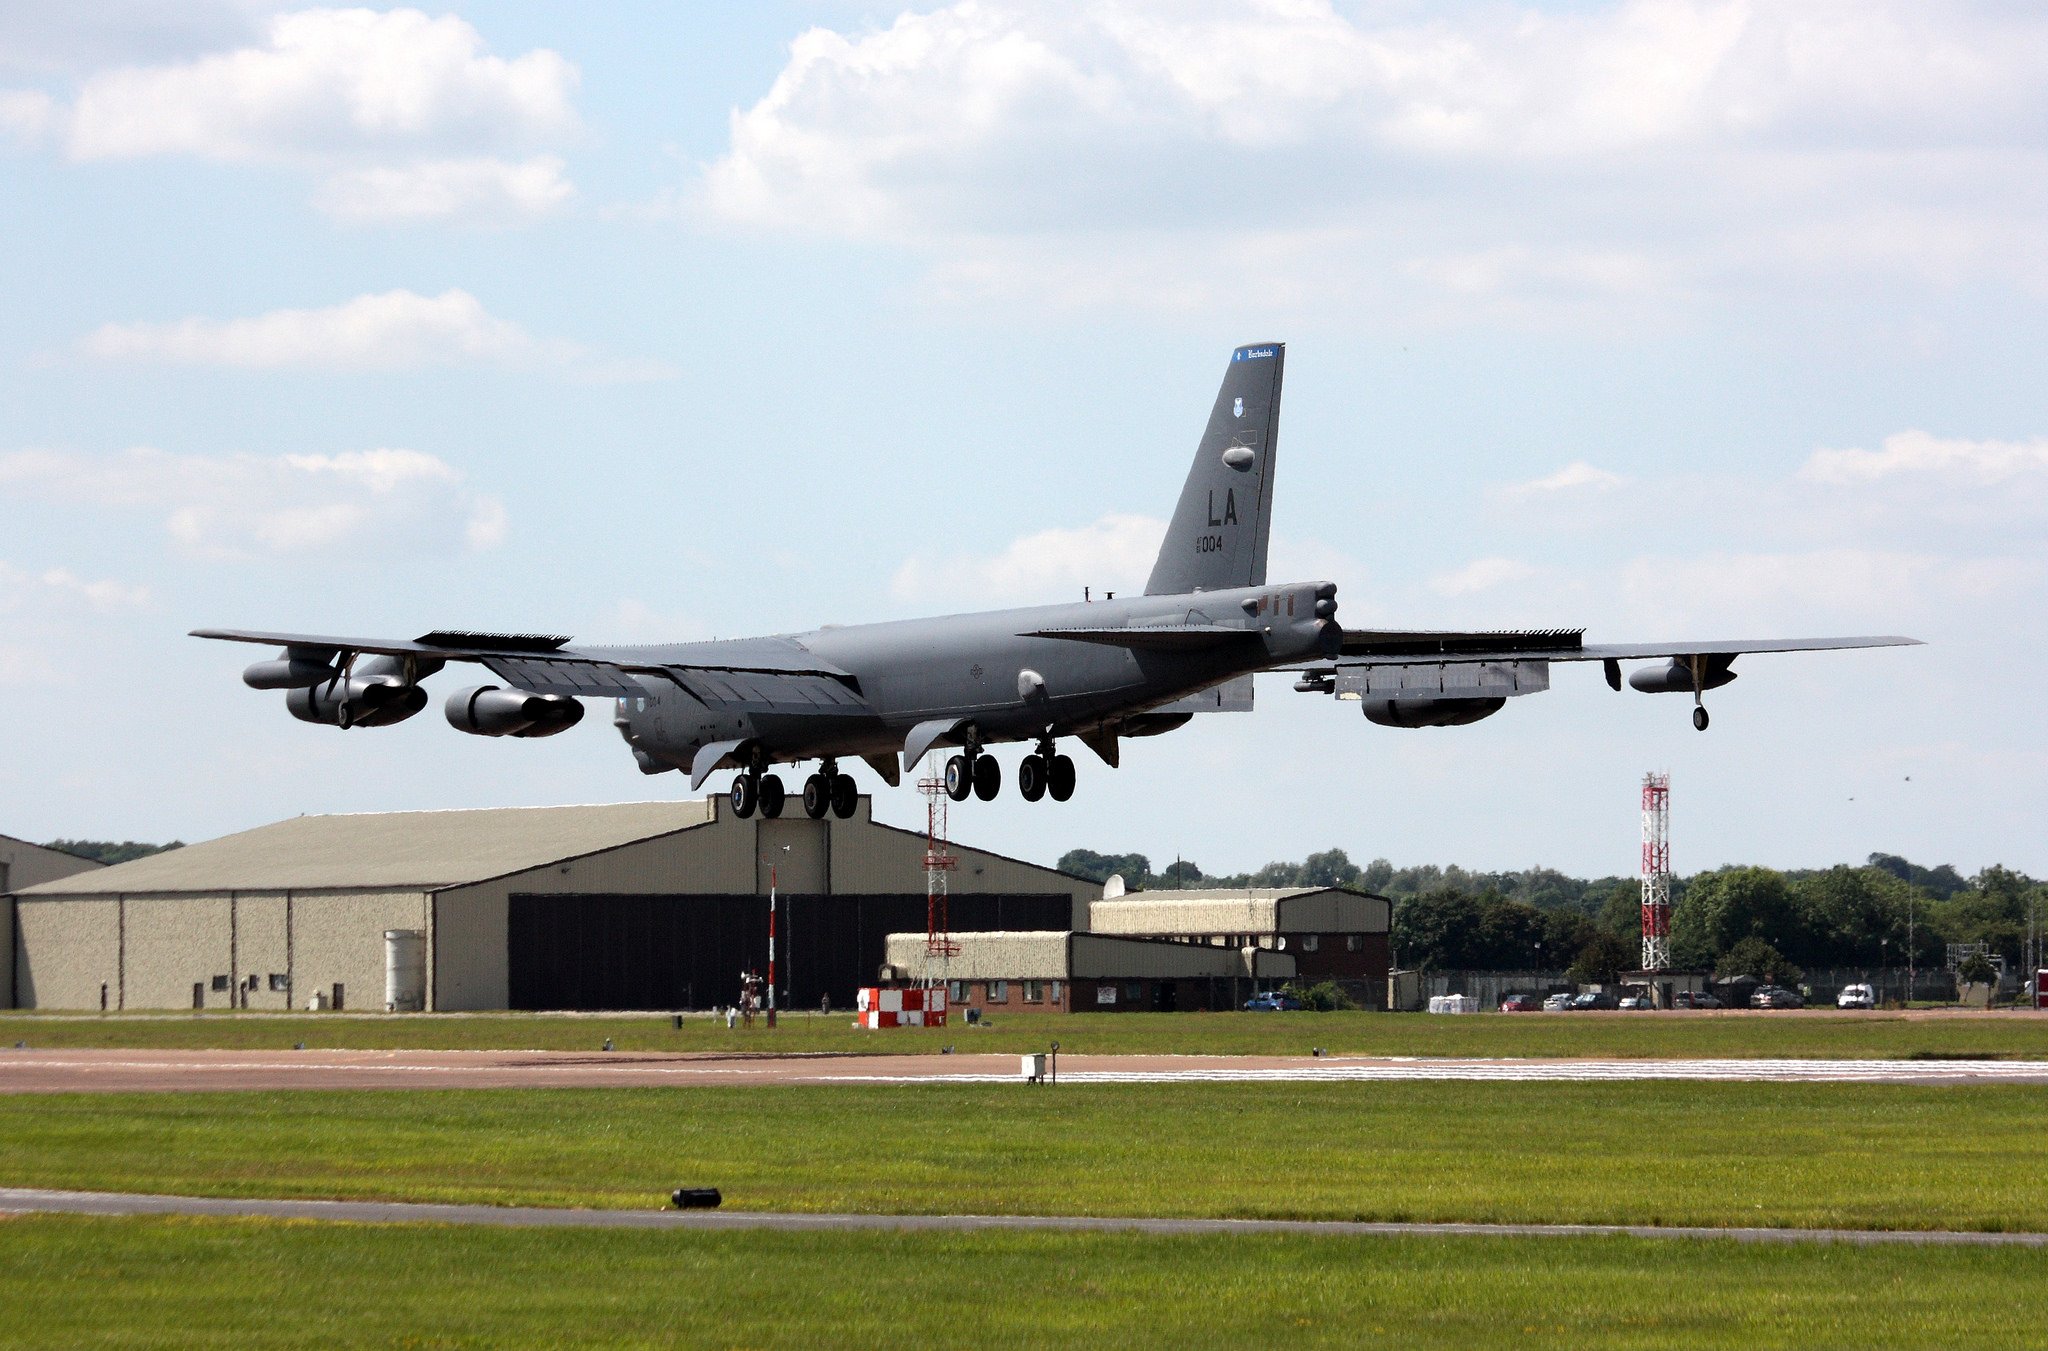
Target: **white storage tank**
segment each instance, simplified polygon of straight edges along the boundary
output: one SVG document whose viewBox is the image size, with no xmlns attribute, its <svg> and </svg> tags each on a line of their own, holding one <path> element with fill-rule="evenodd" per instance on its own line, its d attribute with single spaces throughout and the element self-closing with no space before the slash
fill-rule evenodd
<svg viewBox="0 0 2048 1351">
<path fill-rule="evenodd" d="M 385 1010 L 390 1012 L 423 1010 L 426 984 L 425 961 L 425 935 L 423 930 L 395 929 L 385 931 L 386 959 Z"/>
</svg>

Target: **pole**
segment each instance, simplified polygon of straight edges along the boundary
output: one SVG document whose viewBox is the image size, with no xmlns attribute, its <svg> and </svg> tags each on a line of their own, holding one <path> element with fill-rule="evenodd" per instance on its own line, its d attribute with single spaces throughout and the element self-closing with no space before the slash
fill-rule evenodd
<svg viewBox="0 0 2048 1351">
<path fill-rule="evenodd" d="M 767 1026 L 772 1029 L 776 1026 L 776 935 L 777 865 L 771 862 L 771 885 L 768 924 L 767 1001 Z"/>
<path fill-rule="evenodd" d="M 1902 1006 L 1909 1009 L 1913 997 L 1916 967 L 1916 958 L 1914 938 L 1914 917 L 1915 913 L 1913 892 L 1909 891 L 1909 921 L 1907 950 L 1908 962 L 1908 979 Z"/>
</svg>

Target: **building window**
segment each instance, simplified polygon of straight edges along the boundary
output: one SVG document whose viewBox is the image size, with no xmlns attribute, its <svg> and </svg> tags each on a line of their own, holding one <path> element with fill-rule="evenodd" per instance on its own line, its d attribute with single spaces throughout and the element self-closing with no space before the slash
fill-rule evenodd
<svg viewBox="0 0 2048 1351">
<path fill-rule="evenodd" d="M 287 974 L 281 973 L 270 973 L 269 978 L 269 989 L 273 992 L 289 993 L 289 978 Z"/>
<path fill-rule="evenodd" d="M 955 980 L 948 982 L 948 1003 L 954 1006 L 964 1006 L 967 1001 L 967 982 Z"/>
<path fill-rule="evenodd" d="M 230 985 L 230 977 L 226 975 L 214 975 L 211 979 L 211 989 L 216 992 L 226 992 Z"/>
<path fill-rule="evenodd" d="M 1350 952 L 1360 952 L 1363 948 L 1363 934 L 1351 934 L 1346 936 L 1346 950 Z"/>
<path fill-rule="evenodd" d="M 990 981 L 987 987 L 987 998 L 986 1002 L 994 1004 L 1008 1002 L 1008 982 L 1004 980 Z"/>
<path fill-rule="evenodd" d="M 1143 1003 L 1145 987 L 1142 981 L 1132 981 L 1127 983 L 1124 988 L 1124 998 L 1127 1002 L 1135 1004 Z"/>
<path fill-rule="evenodd" d="M 1312 953 L 1319 950 L 1320 936 L 1316 934 L 1308 934 L 1301 937 L 1302 951 Z"/>
<path fill-rule="evenodd" d="M 1055 980 L 1050 983 L 1050 1001 L 1055 1004 L 1061 1003 L 1063 999 L 1063 982 Z"/>
<path fill-rule="evenodd" d="M 1027 980 L 1022 982 L 1022 1000 L 1026 1003 L 1043 1003 L 1043 982 L 1035 980 Z"/>
</svg>

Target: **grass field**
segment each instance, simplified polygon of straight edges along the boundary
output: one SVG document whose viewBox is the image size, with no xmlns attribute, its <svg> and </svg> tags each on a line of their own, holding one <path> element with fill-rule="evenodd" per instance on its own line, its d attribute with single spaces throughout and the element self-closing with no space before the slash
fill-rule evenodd
<svg viewBox="0 0 2048 1351">
<path fill-rule="evenodd" d="M 1850 1058 L 1958 1057 L 2048 1059 L 2048 1018 L 2024 1014 L 1816 1012 L 1483 1014 L 1461 1017 L 1360 1013 L 999 1015 L 990 1028 L 900 1029 L 877 1033 L 854 1029 L 848 1016 L 794 1015 L 772 1032 L 764 1027 L 728 1032 L 707 1015 L 692 1015 L 678 1031 L 666 1017 L 557 1016 L 181 1014 L 146 1017 L 49 1014 L 0 1015 L 0 1046 L 171 1048 L 288 1048 L 301 1041 L 314 1048 L 595 1049 L 609 1037 L 620 1050 L 934 1053 L 948 1044 L 965 1051 L 1037 1051 L 1057 1039 L 1066 1053 L 1306 1054 L 1316 1045 L 1338 1054 L 1420 1056 Z"/>
<path fill-rule="evenodd" d="M 720 1186 L 729 1208 L 890 1213 L 1010 1213 L 1983 1229 L 2039 1227 L 2048 1207 L 2048 1133 L 2040 1129 L 2044 1092 L 2036 1087 L 1674 1083 L 1196 1083 L 1028 1088 L 1020 1085 L 802 1086 L 667 1089 L 21 1096 L 0 1099 L 0 1184 L 244 1196 L 374 1198 L 625 1207 L 658 1205 L 676 1185 Z"/>
<path fill-rule="evenodd" d="M 2019 1250 L 1911 1250 L 1611 1239 L 1371 1239 L 1013 1234 L 600 1233 L 226 1221 L 35 1218 L 0 1221 L 0 1347 L 109 1345 L 278 1347 L 781 1346 L 1388 1346 L 1426 1348 L 1700 1348 L 2039 1345 L 2048 1317 L 2048 1258 Z"/>
</svg>

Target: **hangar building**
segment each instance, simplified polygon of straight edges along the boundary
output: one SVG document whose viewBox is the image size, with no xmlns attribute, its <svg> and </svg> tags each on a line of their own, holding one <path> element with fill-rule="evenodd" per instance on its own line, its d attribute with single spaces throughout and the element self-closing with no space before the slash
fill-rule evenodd
<svg viewBox="0 0 2048 1351">
<path fill-rule="evenodd" d="M 946 980 L 954 1005 L 970 1008 L 1054 1011 L 1235 1009 L 1251 993 L 1290 980 L 1338 982 L 1361 1007 L 1385 1008 L 1392 903 L 1387 897 L 1339 888 L 1156 891 L 1096 900 L 1090 908 L 1089 933 L 1028 933 L 954 932 L 958 953 L 942 958 L 927 955 L 923 932 L 891 935 L 886 977 L 905 981 Z"/>
<path fill-rule="evenodd" d="M 891 932 L 925 931 L 924 835 L 874 822 L 868 797 L 850 820 L 737 819 L 719 796 L 681 802 L 301 817 L 104 869 L 20 887 L 15 898 L 12 1006 L 28 1008 L 304 1008 L 315 1001 L 348 1009 L 385 1008 L 388 965 L 397 967 L 400 1003 L 432 1010 L 693 1008 L 736 1001 L 743 970 L 766 968 L 767 895 L 773 870 L 781 899 L 779 961 L 784 1007 L 852 1006 L 856 988 L 872 982 Z M 955 926 L 1007 930 L 1085 929 L 1096 883 L 956 843 L 950 914 Z"/>
<path fill-rule="evenodd" d="M 105 866 L 98 862 L 0 834 L 0 1008 L 13 1007 L 14 943 L 14 923 L 12 890 L 99 869 Z"/>
</svg>

